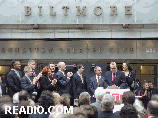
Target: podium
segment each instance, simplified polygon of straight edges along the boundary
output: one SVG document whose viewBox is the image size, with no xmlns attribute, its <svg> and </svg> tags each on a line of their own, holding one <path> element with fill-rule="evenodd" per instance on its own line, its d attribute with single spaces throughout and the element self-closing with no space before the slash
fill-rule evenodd
<svg viewBox="0 0 158 118">
<path fill-rule="evenodd" d="M 124 92 L 130 91 L 130 89 L 103 89 L 103 92 L 107 94 L 109 94 L 113 96 L 115 100 L 122 100 L 122 96 Z"/>
</svg>

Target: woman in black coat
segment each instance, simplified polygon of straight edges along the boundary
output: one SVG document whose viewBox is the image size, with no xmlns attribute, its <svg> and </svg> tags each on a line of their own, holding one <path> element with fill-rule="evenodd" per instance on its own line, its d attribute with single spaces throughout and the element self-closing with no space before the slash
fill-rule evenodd
<svg viewBox="0 0 158 118">
<path fill-rule="evenodd" d="M 132 67 L 131 67 L 129 62 L 125 60 L 124 62 L 123 60 L 123 65 L 122 66 L 124 74 L 125 74 L 126 82 L 129 88 L 130 86 L 131 88 L 131 86 L 133 82 L 134 80 L 135 82 L 136 75 L 134 71 L 132 71 Z"/>
<path fill-rule="evenodd" d="M 39 81 L 40 81 L 41 86 L 41 90 L 44 91 L 44 90 L 55 91 L 56 89 L 55 90 L 55 85 L 57 81 L 56 79 L 53 80 L 51 76 L 49 75 L 51 75 L 51 71 L 49 66 L 45 66 L 42 70 L 42 76 Z"/>
</svg>

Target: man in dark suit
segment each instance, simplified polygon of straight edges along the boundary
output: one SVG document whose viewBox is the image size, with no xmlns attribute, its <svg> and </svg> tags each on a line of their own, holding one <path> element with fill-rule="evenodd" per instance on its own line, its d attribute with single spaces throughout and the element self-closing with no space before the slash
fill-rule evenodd
<svg viewBox="0 0 158 118">
<path fill-rule="evenodd" d="M 36 77 L 33 78 L 33 81 L 30 77 L 32 74 L 32 68 L 28 66 L 25 66 L 24 71 L 25 75 L 24 76 L 21 80 L 21 87 L 23 90 L 27 90 L 27 91 L 29 95 L 30 100 L 32 97 L 32 93 L 37 91 L 34 89 L 38 86 L 36 85 L 38 80 L 38 78 Z"/>
<path fill-rule="evenodd" d="M 19 61 L 15 60 L 16 61 L 12 61 L 12 65 L 13 69 L 7 74 L 7 79 L 8 91 L 8 95 L 10 95 L 10 97 L 13 97 L 14 94 L 21 91 L 21 84 L 22 72 L 19 71 L 19 70 L 21 67 L 21 65 Z"/>
<path fill-rule="evenodd" d="M 0 76 L 0 98 L 4 95 L 6 95 L 6 87 L 3 83 L 2 85 L 2 78 Z"/>
<path fill-rule="evenodd" d="M 49 66 L 51 70 L 51 75 L 52 79 L 55 79 L 55 64 L 51 62 L 50 64 L 49 62 Z"/>
<path fill-rule="evenodd" d="M 115 62 L 111 62 L 110 65 L 110 67 L 111 71 L 107 71 L 105 74 L 105 82 L 110 86 L 114 85 L 114 84 L 122 89 L 125 89 L 123 88 L 126 87 L 121 85 L 125 84 L 126 80 L 125 79 L 125 74 L 122 72 L 118 70 L 117 69 L 116 63 Z"/>
<path fill-rule="evenodd" d="M 119 118 L 119 113 L 113 113 L 114 103 L 114 97 L 111 95 L 106 94 L 106 95 L 103 96 L 101 104 L 102 110 L 100 114 L 98 114 L 98 118 Z"/>
<path fill-rule="evenodd" d="M 153 87 L 153 83 L 150 81 L 148 82 L 149 86 L 149 89 L 151 93 L 151 98 L 152 96 L 152 95 L 157 94 L 158 94 L 158 89 Z"/>
<path fill-rule="evenodd" d="M 76 103 L 77 101 L 78 103 L 79 96 L 81 93 L 87 91 L 87 86 L 86 77 L 82 75 L 84 72 L 84 65 L 82 64 L 80 64 L 77 66 L 78 70 L 73 76 L 73 95 Z"/>
<path fill-rule="evenodd" d="M 40 73 L 39 72 L 36 68 L 35 70 L 36 64 L 34 60 L 29 60 L 28 62 L 28 66 L 32 68 L 32 72 L 33 72 L 32 76 L 29 77 L 33 80 L 34 76 L 35 77 L 39 78 L 42 77 L 42 74 Z M 38 80 L 36 89 L 37 95 L 35 101 L 36 102 L 37 102 L 41 94 L 40 82 Z"/>
<path fill-rule="evenodd" d="M 95 89 L 96 91 L 97 87 L 103 87 L 104 89 L 108 87 L 108 84 L 103 80 L 105 79 L 102 75 L 101 77 L 102 71 L 101 67 L 97 66 L 94 68 L 94 73 L 95 71 L 96 75 L 90 78 L 89 88 L 90 92 L 89 90 L 91 97 L 91 103 L 95 102 L 96 101 L 94 97 Z"/>
<path fill-rule="evenodd" d="M 64 73 L 66 69 L 66 66 L 64 62 L 59 62 L 58 65 L 58 69 L 59 69 L 57 73 L 56 74 L 55 78 L 57 79 L 57 84 L 56 82 L 57 88 L 57 92 L 61 95 L 65 93 L 68 94 L 70 94 L 70 84 L 69 86 L 70 82 L 70 77 L 74 74 L 72 72 L 68 72 L 66 76 L 65 73 Z"/>
</svg>

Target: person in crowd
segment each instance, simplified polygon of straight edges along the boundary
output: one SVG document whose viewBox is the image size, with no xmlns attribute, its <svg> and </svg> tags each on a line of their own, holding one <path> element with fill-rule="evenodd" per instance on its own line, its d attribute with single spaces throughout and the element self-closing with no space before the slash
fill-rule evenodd
<svg viewBox="0 0 158 118">
<path fill-rule="evenodd" d="M 12 102 L 12 98 L 8 95 L 6 95 L 2 96 L 2 98 L 0 100 L 0 104 L 10 102 Z"/>
<path fill-rule="evenodd" d="M 29 97 L 29 93 L 25 90 L 23 90 L 19 92 L 19 101 L 20 103 L 23 99 L 23 101 L 28 101 Z"/>
<path fill-rule="evenodd" d="M 153 83 L 150 81 L 148 81 L 149 86 L 149 90 L 151 93 L 151 98 L 152 96 L 152 95 L 157 94 L 158 94 L 158 89 L 156 88 L 154 88 Z"/>
<path fill-rule="evenodd" d="M 104 118 L 102 117 L 107 118 L 118 118 L 119 115 L 117 113 L 113 113 L 114 103 L 114 97 L 111 95 L 106 94 L 106 95 L 103 96 L 101 104 L 102 110 L 102 112 L 100 113 L 98 118 Z"/>
<path fill-rule="evenodd" d="M 74 107 L 73 110 L 73 114 L 68 114 L 63 118 L 87 118 L 88 117 L 86 113 L 79 107 Z M 54 118 L 54 117 L 53 116 L 53 118 Z"/>
<path fill-rule="evenodd" d="M 123 69 L 123 73 L 125 74 L 126 82 L 128 86 L 126 87 L 131 87 L 132 83 L 135 81 L 136 75 L 134 72 L 133 70 L 132 72 L 132 68 L 129 62 L 125 60 L 124 59 L 122 67 Z"/>
<path fill-rule="evenodd" d="M 56 90 L 56 84 L 57 80 L 55 78 L 53 81 L 51 75 L 50 77 L 51 73 L 51 70 L 49 66 L 45 66 L 42 70 L 42 76 L 39 80 L 41 85 L 41 89 L 42 91 L 47 90 L 52 91 Z"/>
<path fill-rule="evenodd" d="M 63 105 L 68 107 L 69 109 L 70 105 L 70 95 L 68 94 L 62 94 L 61 97 L 61 104 L 63 104 Z"/>
<path fill-rule="evenodd" d="M 83 105 L 79 107 L 85 112 L 85 115 L 86 113 L 88 117 L 86 118 L 98 118 L 98 112 L 96 107 L 92 105 Z"/>
<path fill-rule="evenodd" d="M 52 94 L 52 95 L 54 99 L 54 104 L 56 105 L 61 104 L 61 95 L 60 97 L 59 93 L 53 91 Z"/>
<path fill-rule="evenodd" d="M 91 104 L 90 97 L 91 97 L 88 92 L 82 92 L 79 97 L 79 102 L 78 104 L 79 106 L 84 105 L 90 105 Z"/>
<path fill-rule="evenodd" d="M 7 79 L 8 91 L 8 95 L 10 95 L 10 97 L 13 97 L 14 94 L 21 91 L 21 84 L 22 72 L 19 71 L 21 67 L 21 65 L 19 61 L 15 60 L 12 61 L 12 65 L 13 69 L 7 74 Z"/>
<path fill-rule="evenodd" d="M 35 79 L 33 78 L 35 77 L 40 78 L 42 75 L 42 73 L 38 73 L 40 72 L 36 69 L 35 70 L 36 65 L 35 60 L 29 60 L 28 63 L 28 67 L 29 65 L 32 69 L 32 73 L 33 72 L 32 76 L 30 76 L 31 80 Z M 38 80 L 36 90 L 37 94 L 35 100 L 35 102 L 37 102 L 41 94 L 41 92 L 42 92 L 40 87 L 41 87 L 40 83 Z"/>
<path fill-rule="evenodd" d="M 103 89 L 97 88 L 95 91 L 94 97 L 96 98 L 96 102 L 95 102 L 90 105 L 92 105 L 96 107 L 98 112 L 98 116 L 99 118 L 99 114 L 102 112 L 101 103 L 103 96 L 105 93 L 104 94 Z"/>
<path fill-rule="evenodd" d="M 82 64 L 78 64 L 80 65 L 77 65 L 78 70 L 73 76 L 73 93 L 75 100 L 75 102 L 78 102 L 79 95 L 83 92 L 87 91 L 87 85 L 86 78 L 87 77 L 83 76 L 84 70 L 84 65 Z"/>
<path fill-rule="evenodd" d="M 133 106 L 132 104 L 126 104 L 128 105 L 124 105 L 121 109 L 120 113 L 119 114 L 120 118 L 138 118 L 138 114 L 136 110 Z"/>
<path fill-rule="evenodd" d="M 97 66 L 94 68 L 94 71 L 96 75 L 90 78 L 89 87 L 89 92 L 91 96 L 91 103 L 95 102 L 96 100 L 94 97 L 94 93 L 98 86 L 99 87 L 103 87 L 104 89 L 108 87 L 108 84 L 104 81 L 105 79 L 102 75 L 101 77 L 102 71 L 101 67 Z"/>
<path fill-rule="evenodd" d="M 54 107 L 48 108 L 51 106 L 55 106 L 54 97 L 53 95 L 52 97 L 52 92 L 51 92 L 47 90 L 48 91 L 44 90 L 46 91 L 43 91 L 40 97 L 38 103 L 39 101 L 39 106 L 41 106 L 45 109 L 44 110 L 43 114 L 38 114 L 37 112 L 36 116 L 39 116 L 41 118 L 48 118 L 49 117 L 49 113 L 48 110 L 52 111 L 52 108 Z M 44 113 L 47 112 L 47 114 Z"/>
<path fill-rule="evenodd" d="M 12 100 L 13 98 L 13 102 L 16 106 L 19 102 L 19 92 L 18 92 L 14 94 Z"/>
<path fill-rule="evenodd" d="M 66 116 L 63 112 L 59 114 L 60 113 L 55 112 L 58 110 L 58 112 L 61 112 L 61 109 L 64 109 L 64 106 L 60 104 L 56 105 L 55 106 L 52 110 L 51 113 L 53 113 L 49 115 L 49 118 L 65 118 L 65 116 Z M 70 118 L 71 118 L 71 117 L 70 116 Z"/>
<path fill-rule="evenodd" d="M 0 106 L 0 118 L 16 118 L 18 116 L 14 114 L 13 113 L 13 103 L 12 102 L 8 102 L 6 103 L 2 103 Z M 6 107 L 10 107 L 11 110 L 9 111 L 12 113 L 5 113 L 5 109 Z"/>
<path fill-rule="evenodd" d="M 150 101 L 149 102 L 147 106 L 147 108 L 148 118 L 158 118 L 158 102 L 156 101 L 152 101 L 154 100 Z"/>
<path fill-rule="evenodd" d="M 151 100 L 158 101 L 158 94 L 154 94 L 153 96 L 152 94 Z"/>
<path fill-rule="evenodd" d="M 57 73 L 56 72 L 56 77 L 55 77 L 57 80 L 57 92 L 61 95 L 65 93 L 68 94 L 70 94 L 70 77 L 74 76 L 73 75 L 73 73 L 72 72 L 68 72 L 66 76 L 65 73 L 64 73 L 66 69 L 66 66 L 64 62 L 59 62 L 58 65 L 58 69 L 59 69 Z"/>
<path fill-rule="evenodd" d="M 143 89 L 138 92 L 138 95 L 143 97 L 140 98 L 140 100 L 141 100 L 143 104 L 145 109 L 147 109 L 147 105 L 151 98 L 151 93 L 149 89 L 149 85 L 146 81 L 143 86 Z"/>
<path fill-rule="evenodd" d="M 6 95 L 6 87 L 3 83 L 2 85 L 2 78 L 0 76 L 0 98 L 4 95 Z"/>
<path fill-rule="evenodd" d="M 18 105 L 18 109 L 19 115 L 18 113 L 18 118 L 29 118 L 29 115 L 28 110 L 30 113 L 30 108 L 27 106 L 30 106 L 29 101 L 21 101 Z M 26 113 L 22 112 L 20 112 L 22 107 L 26 110 L 24 111 L 28 111 Z"/>
<path fill-rule="evenodd" d="M 111 71 L 107 71 L 105 74 L 105 82 L 109 85 L 107 86 L 111 86 L 115 84 L 117 86 L 121 88 L 119 89 L 125 89 L 124 83 L 125 84 L 126 83 L 125 76 L 125 74 L 121 71 L 117 70 L 117 66 L 115 62 L 111 62 L 110 65 L 110 67 Z"/>
<path fill-rule="evenodd" d="M 51 79 L 55 79 L 55 64 L 51 62 L 50 64 L 49 62 L 49 66 L 51 70 L 51 75 L 49 75 L 53 78 Z"/>
<path fill-rule="evenodd" d="M 34 76 L 33 80 L 29 77 L 32 76 L 32 68 L 28 66 L 25 66 L 24 68 L 24 72 L 25 74 L 23 78 L 21 80 L 21 86 L 22 90 L 27 90 L 27 91 L 29 94 L 29 98 L 32 99 L 32 93 L 35 92 L 36 92 L 37 83 L 39 78 L 35 77 Z"/>
<path fill-rule="evenodd" d="M 137 89 L 134 91 L 137 96 L 138 94 L 138 92 L 144 88 L 142 86 L 141 88 L 141 83 L 139 79 L 135 80 L 137 81 L 138 85 Z"/>
</svg>

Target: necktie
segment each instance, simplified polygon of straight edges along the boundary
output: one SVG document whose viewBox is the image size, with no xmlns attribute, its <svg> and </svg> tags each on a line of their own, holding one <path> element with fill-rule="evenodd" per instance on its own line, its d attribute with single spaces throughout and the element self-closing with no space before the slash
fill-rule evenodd
<svg viewBox="0 0 158 118">
<path fill-rule="evenodd" d="M 98 75 L 98 88 L 100 85 L 100 80 Z"/>
<path fill-rule="evenodd" d="M 54 79 L 54 74 L 52 74 L 52 78 Z"/>
<path fill-rule="evenodd" d="M 112 86 L 114 84 L 115 78 L 115 73 L 113 73 L 113 79 Z"/>
<path fill-rule="evenodd" d="M 80 78 L 83 84 L 83 79 L 81 75 L 80 74 Z"/>
<path fill-rule="evenodd" d="M 40 82 L 38 80 L 37 84 L 40 89 Z M 36 76 L 36 75 L 33 69 L 33 74 L 35 78 Z"/>
</svg>

